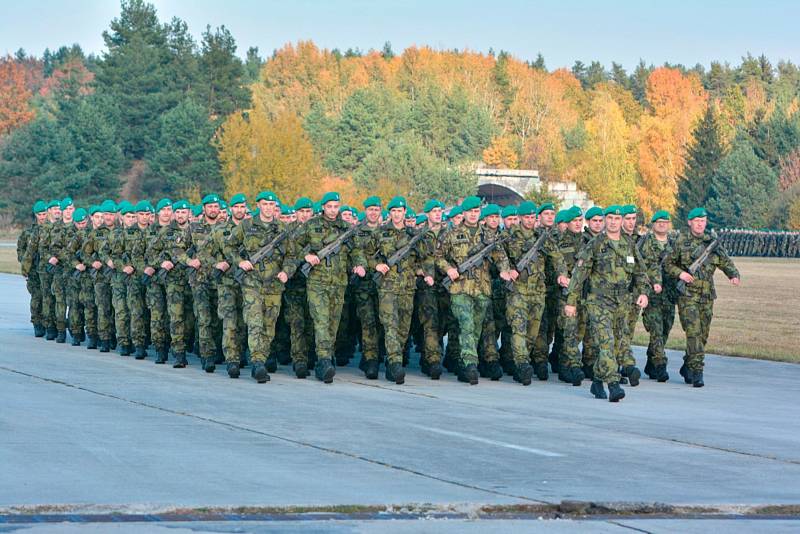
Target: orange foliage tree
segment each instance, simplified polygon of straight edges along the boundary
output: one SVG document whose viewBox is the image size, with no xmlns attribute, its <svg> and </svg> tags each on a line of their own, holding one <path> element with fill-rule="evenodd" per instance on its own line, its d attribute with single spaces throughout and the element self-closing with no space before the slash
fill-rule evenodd
<svg viewBox="0 0 800 534">
<path fill-rule="evenodd" d="M 26 84 L 26 74 L 24 66 L 20 65 L 10 56 L 0 58 L 0 135 L 7 134 L 13 129 L 29 121 L 35 116 L 30 107 L 30 99 L 32 95 Z"/>
</svg>

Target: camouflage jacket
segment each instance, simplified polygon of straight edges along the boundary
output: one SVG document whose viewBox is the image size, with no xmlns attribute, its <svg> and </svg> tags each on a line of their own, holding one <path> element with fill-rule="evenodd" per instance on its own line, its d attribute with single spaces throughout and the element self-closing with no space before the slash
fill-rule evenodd
<svg viewBox="0 0 800 534">
<path fill-rule="evenodd" d="M 60 221 L 53 226 L 50 236 L 50 255 L 54 256 L 58 259 L 57 270 L 60 274 L 68 274 L 73 270 L 75 262 L 75 254 L 70 252 L 69 245 L 77 233 L 77 229 L 73 222 L 67 223 Z"/>
<path fill-rule="evenodd" d="M 191 269 L 179 262 L 178 255 L 186 251 L 183 242 L 187 227 L 181 227 L 177 222 L 173 221 L 168 225 L 155 227 L 155 232 L 149 240 L 146 247 L 146 262 L 158 271 L 164 261 L 171 261 L 175 267 L 168 272 L 167 279 L 170 282 L 185 282 L 186 278 L 186 269 Z"/>
<path fill-rule="evenodd" d="M 447 235 L 453 228 L 446 223 L 442 223 L 436 229 L 426 226 L 425 230 L 426 236 L 422 241 L 420 249 L 427 255 L 426 264 L 431 271 L 426 270 L 424 274 L 433 276 L 435 282 L 434 287 L 440 290 L 444 290 L 440 284 L 446 275 L 440 270 L 436 268 L 436 264 L 437 256 L 441 254 L 443 242 Z"/>
<path fill-rule="evenodd" d="M 288 226 L 275 219 L 269 222 L 262 221 L 259 217 L 253 217 L 242 222 L 231 230 L 229 235 L 224 241 L 224 255 L 232 266 L 231 273 L 242 260 L 249 260 L 261 249 L 272 241 L 283 232 L 291 230 Z M 277 274 L 283 271 L 291 275 L 296 268 L 294 243 L 288 239 L 284 239 L 275 249 L 272 253 L 253 265 L 254 269 L 245 276 L 245 283 L 262 286 L 272 291 L 280 292 L 283 288 L 283 284 L 275 278 Z M 220 241 L 224 236 L 225 228 L 221 228 L 213 232 L 213 236 Z"/>
<path fill-rule="evenodd" d="M 554 236 L 554 231 L 550 230 L 540 246 L 539 252 L 535 261 L 530 263 L 527 268 L 521 271 L 518 278 L 514 283 L 514 289 L 519 292 L 525 294 L 544 293 L 549 271 L 556 273 L 556 277 L 567 274 L 566 266 L 556 240 L 558 236 Z M 541 228 L 527 229 L 520 224 L 513 227 L 510 233 L 510 237 L 506 244 L 506 249 L 512 268 L 516 269 L 518 263 L 527 252 L 534 246 L 545 230 Z"/>
<path fill-rule="evenodd" d="M 365 267 L 367 274 L 364 278 L 360 278 L 356 285 L 357 291 L 368 292 L 373 292 L 377 290 L 377 286 L 373 280 L 374 266 L 377 264 L 373 261 L 374 256 L 377 252 L 373 244 L 375 235 L 384 228 L 380 225 L 374 227 L 364 224 L 358 230 L 354 238 L 355 247 L 359 249 L 366 262 Z"/>
<path fill-rule="evenodd" d="M 417 271 L 428 272 L 433 271 L 433 266 L 428 264 L 427 255 L 421 250 L 419 246 L 415 246 L 407 256 L 394 266 L 384 275 L 379 280 L 378 286 L 384 291 L 403 292 L 414 292 L 416 288 Z M 370 280 L 374 275 L 376 266 L 386 262 L 396 251 L 406 245 L 416 234 L 416 230 L 406 227 L 398 229 L 390 223 L 373 232 L 372 239 L 366 250 L 366 255 L 368 267 L 368 276 Z"/>
<path fill-rule="evenodd" d="M 308 278 L 308 282 L 324 285 L 338 285 L 347 286 L 349 279 L 349 274 L 353 267 L 361 265 L 366 269 L 367 264 L 362 250 L 358 247 L 353 239 L 349 239 L 342 247 L 338 253 L 324 259 L 316 266 L 311 269 Z M 350 229 L 350 225 L 338 218 L 332 221 L 322 216 L 310 220 L 299 233 L 296 240 L 298 259 L 301 260 L 307 254 L 316 254 L 325 246 L 333 242 L 343 233 Z M 298 261 L 295 265 L 302 265 L 303 261 Z M 287 273 L 293 275 L 294 271 Z"/>
<path fill-rule="evenodd" d="M 18 238 L 17 241 L 16 251 L 17 255 L 17 261 L 22 265 L 25 254 L 28 247 L 31 235 L 35 232 L 37 224 L 34 223 L 23 229 Z"/>
<path fill-rule="evenodd" d="M 659 296 L 652 290 L 649 295 L 650 299 L 659 298 L 663 295 L 673 300 L 675 296 L 675 279 L 666 275 L 663 269 L 665 258 L 671 251 L 674 243 L 672 238 L 668 236 L 667 240 L 663 242 L 658 240 L 653 232 L 650 232 L 641 237 L 637 243 L 637 247 L 647 266 L 648 271 L 652 284 L 659 284 L 663 287 L 662 292 Z"/>
<path fill-rule="evenodd" d="M 692 298 L 716 298 L 713 275 L 716 269 L 721 269 L 728 278 L 735 278 L 740 276 L 733 262 L 723 247 L 717 247 L 708 260 L 694 275 L 694 282 L 686 285 L 686 296 Z M 705 232 L 701 237 L 696 237 L 687 231 L 679 234 L 675 241 L 671 253 L 667 255 L 664 264 L 664 272 L 677 280 L 682 272 L 687 271 L 692 262 L 701 255 L 704 250 L 713 240 L 712 236 Z"/>
<path fill-rule="evenodd" d="M 38 270 L 38 266 L 40 262 L 38 251 L 38 245 L 39 235 L 42 225 L 35 224 L 27 230 L 26 242 L 21 246 L 18 242 L 18 256 L 21 266 L 21 273 L 26 276 L 33 270 Z M 22 250 L 21 258 L 19 255 Z"/>
<path fill-rule="evenodd" d="M 38 256 L 39 260 L 37 266 L 38 272 L 45 272 L 49 264 L 48 261 L 52 255 L 50 247 L 50 239 L 55 226 L 55 224 L 50 222 L 46 222 L 40 225 L 39 231 L 36 235 L 35 242 L 32 241 L 29 247 L 30 252 Z"/>
<path fill-rule="evenodd" d="M 213 241 L 211 237 L 212 231 L 215 225 L 209 223 L 204 219 L 198 222 L 189 223 L 182 238 L 174 243 L 175 248 L 174 255 L 180 264 L 186 265 L 190 283 L 204 283 L 210 281 L 211 271 L 213 267 L 210 261 L 212 255 L 210 251 L 213 247 Z M 192 267 L 188 266 L 188 261 L 193 258 L 200 260 L 201 264 L 194 274 Z"/>
<path fill-rule="evenodd" d="M 567 276 L 569 276 L 573 269 L 577 259 L 578 254 L 585 244 L 584 233 L 575 233 L 567 230 L 558 236 L 557 243 L 565 264 Z"/>
<path fill-rule="evenodd" d="M 435 263 L 437 268 L 444 273 L 450 268 L 457 268 L 459 264 L 491 243 L 491 238 L 479 224 L 473 227 L 463 224 L 452 229 L 445 237 L 441 246 L 441 252 L 436 256 Z M 509 267 L 508 257 L 503 247 L 498 245 L 481 265 L 461 275 L 450 287 L 450 294 L 464 294 L 472 296 L 485 296 L 490 297 L 492 293 L 491 283 L 490 264 L 494 263 L 500 271 L 507 271 Z"/>
<path fill-rule="evenodd" d="M 623 233 L 618 241 L 610 240 L 603 232 L 597 236 L 584 247 L 578 255 L 567 293 L 567 305 L 576 305 L 583 289 L 584 281 L 588 284 L 587 291 L 589 295 L 610 298 L 617 302 L 629 299 L 632 289 L 635 295 L 646 294 L 647 289 L 646 278 L 646 267 L 636 257 L 634 241 Z"/>
</svg>

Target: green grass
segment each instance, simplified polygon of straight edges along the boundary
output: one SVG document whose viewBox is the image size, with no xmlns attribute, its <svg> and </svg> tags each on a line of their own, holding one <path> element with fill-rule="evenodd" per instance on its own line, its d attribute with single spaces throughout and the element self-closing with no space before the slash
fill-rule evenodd
<svg viewBox="0 0 800 534">
<path fill-rule="evenodd" d="M 16 248 L 14 247 L 0 246 L 0 272 L 16 274 L 20 274 L 20 267 L 16 257 Z"/>
</svg>

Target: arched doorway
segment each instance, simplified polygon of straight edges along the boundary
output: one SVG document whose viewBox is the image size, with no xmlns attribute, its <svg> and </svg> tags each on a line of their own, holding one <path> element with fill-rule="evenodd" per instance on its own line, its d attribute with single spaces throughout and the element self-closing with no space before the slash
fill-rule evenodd
<svg viewBox="0 0 800 534">
<path fill-rule="evenodd" d="M 482 198 L 485 202 L 497 204 L 501 206 L 504 206 L 512 204 L 517 204 L 523 200 L 523 197 L 515 191 L 502 185 L 494 183 L 485 183 L 478 186 L 478 190 L 477 195 Z"/>
</svg>

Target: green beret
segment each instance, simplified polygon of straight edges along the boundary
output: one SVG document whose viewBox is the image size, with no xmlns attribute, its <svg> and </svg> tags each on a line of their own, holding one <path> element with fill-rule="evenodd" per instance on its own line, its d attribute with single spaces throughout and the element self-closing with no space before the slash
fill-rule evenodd
<svg viewBox="0 0 800 534">
<path fill-rule="evenodd" d="M 564 217 L 568 214 L 569 210 L 559 210 L 556 214 L 554 222 L 557 224 L 567 222 Z"/>
<path fill-rule="evenodd" d="M 496 204 L 489 204 L 484 207 L 480 216 L 485 217 L 495 215 L 501 215 L 501 208 Z"/>
<path fill-rule="evenodd" d="M 73 201 L 70 197 L 66 197 L 60 201 L 60 208 L 63 210 L 72 205 L 73 205 Z"/>
<path fill-rule="evenodd" d="M 501 212 L 501 216 L 504 218 L 518 215 L 517 206 L 512 205 L 508 205 L 503 208 Z"/>
<path fill-rule="evenodd" d="M 571 209 L 564 210 L 563 221 L 564 223 L 568 223 L 577 218 L 582 216 L 582 210 L 574 205 Z"/>
<path fill-rule="evenodd" d="M 120 215 L 126 215 L 132 213 L 136 213 L 135 208 L 132 204 L 128 203 L 127 204 L 121 205 L 119 211 Z"/>
<path fill-rule="evenodd" d="M 51 200 L 47 205 L 47 209 L 52 209 L 50 208 L 59 207 L 60 209 L 60 201 L 56 199 L 57 200 Z"/>
<path fill-rule="evenodd" d="M 360 211 L 357 216 L 358 221 L 361 222 L 365 219 L 365 213 L 361 213 Z"/>
<path fill-rule="evenodd" d="M 279 199 L 275 193 L 271 191 L 261 191 L 256 197 L 256 202 L 263 200 L 273 202 L 278 202 Z"/>
<path fill-rule="evenodd" d="M 87 215 L 87 210 L 83 208 L 77 208 L 73 214 L 73 220 L 76 222 L 81 222 L 86 219 Z"/>
<path fill-rule="evenodd" d="M 388 218 L 389 214 L 388 210 L 386 209 L 382 209 L 381 214 L 384 219 Z"/>
<path fill-rule="evenodd" d="M 321 202 L 315 202 L 313 205 L 313 211 L 315 214 L 319 214 L 322 210 L 322 207 Z"/>
<path fill-rule="evenodd" d="M 381 205 L 381 201 L 379 197 L 374 195 L 370 196 L 363 201 L 363 206 L 365 209 L 369 207 L 373 207 L 375 206 L 380 207 Z"/>
<path fill-rule="evenodd" d="M 405 216 L 405 219 L 414 218 L 416 218 L 416 212 L 411 208 L 407 208 Z"/>
<path fill-rule="evenodd" d="M 670 221 L 671 217 L 668 211 L 664 210 L 657 210 L 653 215 L 651 219 L 651 222 L 655 222 L 660 219 L 667 220 L 665 221 Z"/>
<path fill-rule="evenodd" d="M 185 200 L 180 200 L 175 202 L 172 206 L 173 210 L 186 209 L 192 209 L 192 206 Z"/>
<path fill-rule="evenodd" d="M 622 215 L 622 207 L 618 205 L 611 205 L 606 208 L 604 212 L 604 215 Z"/>
<path fill-rule="evenodd" d="M 212 193 L 207 195 L 202 199 L 202 200 L 201 204 L 204 206 L 211 203 L 219 203 L 221 199 L 218 195 Z"/>
<path fill-rule="evenodd" d="M 417 225 L 419 225 L 427 222 L 428 218 L 426 214 L 425 215 L 424 213 L 417 216 L 415 221 Z"/>
<path fill-rule="evenodd" d="M 387 209 L 391 211 L 392 209 L 397 208 L 406 208 L 407 206 L 405 197 L 400 196 L 395 196 L 388 202 Z"/>
<path fill-rule="evenodd" d="M 601 218 L 604 214 L 604 209 L 599 206 L 593 206 L 586 211 L 585 215 L 584 215 L 587 220 L 594 218 L 592 217 L 601 216 Z"/>
<path fill-rule="evenodd" d="M 340 213 L 349 212 L 352 214 L 354 214 L 355 213 L 353 209 L 353 208 L 348 205 L 342 205 L 344 206 L 340 207 Z"/>
<path fill-rule="evenodd" d="M 121 213 L 123 209 L 128 209 L 133 210 L 134 206 L 130 201 L 126 200 L 122 200 L 118 205 L 117 207 L 117 211 Z"/>
<path fill-rule="evenodd" d="M 555 211 L 555 206 L 551 203 L 547 202 L 539 206 L 537 211 L 537 215 L 541 214 L 542 212 L 547 210 L 554 211 Z"/>
<path fill-rule="evenodd" d="M 465 211 L 481 207 L 481 199 L 476 196 L 468 196 L 462 201 L 461 206 L 462 210 Z"/>
<path fill-rule="evenodd" d="M 111 200 L 106 199 L 102 202 L 99 207 L 99 211 L 106 213 L 112 213 L 116 211 L 116 207 L 115 203 Z"/>
<path fill-rule="evenodd" d="M 156 212 L 157 212 L 166 207 L 172 205 L 172 201 L 168 198 L 161 198 L 163 199 L 159 200 L 156 206 Z"/>
<path fill-rule="evenodd" d="M 306 197 L 301 197 L 297 199 L 294 205 L 294 210 L 306 209 L 310 208 L 313 209 L 314 205 L 310 198 Z"/>
<path fill-rule="evenodd" d="M 46 211 L 48 208 L 46 203 L 42 200 L 37 200 L 34 204 L 32 209 L 34 214 L 40 213 Z"/>
<path fill-rule="evenodd" d="M 232 196 L 229 201 L 229 205 L 232 206 L 237 204 L 246 203 L 246 197 L 243 193 L 239 193 Z"/>
<path fill-rule="evenodd" d="M 635 205 L 631 204 L 626 204 L 628 205 L 623 205 L 621 208 L 622 214 L 623 216 L 635 214 L 637 213 L 637 209 Z"/>
<path fill-rule="evenodd" d="M 534 202 L 530 201 L 524 201 L 517 207 L 517 212 L 519 216 L 523 216 L 532 215 L 536 214 L 536 206 Z"/>
<path fill-rule="evenodd" d="M 148 212 L 150 211 L 152 207 L 148 201 L 146 200 L 140 200 L 135 206 L 135 211 L 138 212 Z"/>
<path fill-rule="evenodd" d="M 220 209 L 225 210 L 228 208 L 228 204 L 222 199 L 220 199 L 219 204 Z"/>
<path fill-rule="evenodd" d="M 701 207 L 698 207 L 693 209 L 688 213 L 687 220 L 691 220 L 695 218 L 707 217 L 707 212 L 705 208 Z"/>
<path fill-rule="evenodd" d="M 320 201 L 320 206 L 324 206 L 326 203 L 334 201 L 339 202 L 340 200 L 340 196 L 338 192 L 326 192 L 323 196 Z"/>
<path fill-rule="evenodd" d="M 450 209 L 450 210 L 447 215 L 448 218 L 452 218 L 456 216 L 464 214 L 463 213 L 463 208 L 460 206 L 455 206 Z"/>
<path fill-rule="evenodd" d="M 200 216 L 203 212 L 203 208 L 205 204 L 201 205 L 198 205 L 192 206 L 192 213 L 195 217 Z"/>
<path fill-rule="evenodd" d="M 295 210 L 291 207 L 286 205 L 282 205 L 281 208 L 281 215 L 291 215 L 295 213 Z"/>
<path fill-rule="evenodd" d="M 440 201 L 436 199 L 429 199 L 425 204 L 423 208 L 423 212 L 428 213 L 432 210 L 436 208 L 445 208 L 444 204 Z"/>
<path fill-rule="evenodd" d="M 88 209 L 88 214 L 91 216 L 95 214 L 96 213 L 101 212 L 101 209 L 99 205 L 91 205 Z"/>
</svg>

